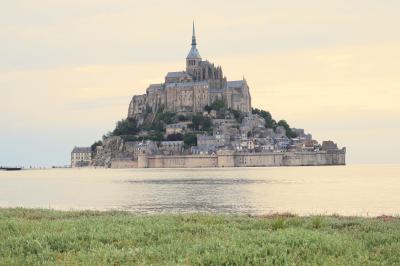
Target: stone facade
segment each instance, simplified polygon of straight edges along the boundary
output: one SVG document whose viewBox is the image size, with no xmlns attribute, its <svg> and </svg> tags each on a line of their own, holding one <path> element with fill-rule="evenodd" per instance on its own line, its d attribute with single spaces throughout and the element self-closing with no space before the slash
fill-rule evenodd
<svg viewBox="0 0 400 266">
<path fill-rule="evenodd" d="M 144 153 L 139 155 L 138 168 L 175 168 L 226 167 L 263 167 L 286 166 L 309 166 L 332 165 L 345 165 L 345 149 L 332 152 L 321 151 L 319 152 L 296 152 L 266 153 L 242 153 L 229 150 L 220 150 L 217 154 L 205 155 L 148 155 Z"/>
<path fill-rule="evenodd" d="M 74 147 L 73 151 L 71 153 L 71 166 L 72 168 L 79 167 L 85 167 L 90 165 L 92 161 L 92 152 L 90 147 Z"/>
<path fill-rule="evenodd" d="M 216 66 L 208 61 L 203 61 L 197 49 L 196 37 L 193 28 L 192 47 L 186 59 L 186 71 L 168 72 L 165 78 L 165 82 L 160 84 L 153 84 L 148 87 L 145 94 L 133 96 L 128 109 L 128 117 L 137 119 L 140 123 L 140 115 L 149 112 L 156 112 L 161 109 L 167 111 L 180 113 L 197 112 L 202 112 L 206 105 L 210 105 L 217 100 L 223 100 L 228 108 L 241 111 L 247 113 L 251 113 L 251 98 L 248 84 L 245 79 L 234 81 L 227 81 L 220 66 Z"/>
<path fill-rule="evenodd" d="M 246 80 L 228 81 L 223 73 L 222 68 L 202 59 L 198 50 L 193 27 L 192 45 L 186 60 L 186 71 L 168 72 L 163 83 L 151 84 L 146 90 L 146 94 L 133 96 L 129 106 L 128 117 L 133 119 L 138 130 L 129 135 L 104 137 L 102 145 L 98 146 L 91 162 L 84 163 L 88 165 L 117 168 L 180 168 L 203 167 L 253 167 L 274 166 L 345 165 L 345 148 L 340 149 L 333 141 L 324 141 L 321 145 L 302 129 L 291 128 L 297 135 L 287 134 L 285 127 L 268 125 L 262 114 L 256 110 L 252 114 L 250 90 Z M 193 113 L 201 114 L 213 126 L 206 129 L 193 127 L 195 117 Z M 172 112 L 175 119 L 166 119 L 158 117 L 159 112 Z M 222 100 L 227 108 L 219 108 L 220 103 L 210 107 L 216 100 Z M 80 155 L 72 155 L 71 162 L 82 159 Z M 147 127 L 154 121 L 158 122 L 157 128 Z M 153 139 L 144 141 L 128 141 L 141 139 Z M 188 134 L 196 134 L 196 143 L 194 143 L 194 137 Z M 156 138 L 150 134 L 157 132 Z"/>
</svg>

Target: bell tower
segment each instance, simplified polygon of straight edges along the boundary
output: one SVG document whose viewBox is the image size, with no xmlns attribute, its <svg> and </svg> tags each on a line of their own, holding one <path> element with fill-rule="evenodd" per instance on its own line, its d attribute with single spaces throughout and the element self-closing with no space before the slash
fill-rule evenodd
<svg viewBox="0 0 400 266">
<path fill-rule="evenodd" d="M 200 68 L 201 57 L 197 49 L 197 45 L 195 33 L 195 26 L 193 21 L 193 26 L 192 39 L 191 48 L 187 57 L 186 58 L 186 71 L 190 74 L 194 76 L 196 76 L 197 72 L 199 72 Z"/>
</svg>

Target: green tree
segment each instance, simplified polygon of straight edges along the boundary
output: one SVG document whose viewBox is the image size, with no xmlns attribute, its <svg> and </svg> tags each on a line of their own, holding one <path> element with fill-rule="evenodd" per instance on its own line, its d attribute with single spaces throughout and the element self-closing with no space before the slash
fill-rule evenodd
<svg viewBox="0 0 400 266">
<path fill-rule="evenodd" d="M 156 120 L 157 120 L 164 123 L 165 124 L 171 124 L 175 122 L 175 113 L 171 112 L 160 112 L 156 114 Z"/>
<path fill-rule="evenodd" d="M 168 135 L 166 139 L 169 141 L 182 141 L 184 137 L 181 133 L 176 133 Z"/>
<path fill-rule="evenodd" d="M 139 130 L 137 127 L 136 122 L 134 119 L 126 118 L 128 119 L 123 119 L 117 122 L 116 126 L 112 133 L 113 136 L 130 135 L 135 135 Z"/>
<path fill-rule="evenodd" d="M 213 102 L 211 106 L 211 109 L 214 110 L 219 111 L 225 108 L 225 104 L 223 100 L 217 100 Z"/>
<path fill-rule="evenodd" d="M 192 146 L 196 146 L 197 144 L 197 138 L 196 134 L 192 133 L 188 133 L 186 134 L 185 134 L 183 139 L 185 148 L 188 148 Z"/>
<path fill-rule="evenodd" d="M 192 116 L 192 122 L 191 124 L 194 130 L 196 130 L 209 131 L 212 127 L 212 122 L 210 118 L 209 117 L 205 117 L 200 113 L 196 113 L 196 114 Z"/>
<path fill-rule="evenodd" d="M 241 123 L 242 121 L 245 116 L 243 112 L 237 110 L 229 109 L 229 111 L 233 114 L 235 119 L 236 119 L 238 123 Z"/>
<path fill-rule="evenodd" d="M 103 142 L 102 144 L 102 140 L 101 142 L 100 140 L 95 142 L 91 145 L 91 151 L 94 152 L 95 152 L 97 147 L 100 146 L 102 146 Z"/>
<path fill-rule="evenodd" d="M 277 125 L 280 126 L 284 127 L 285 128 L 286 136 L 289 138 L 293 138 L 297 137 L 297 135 L 290 127 L 288 123 L 284 120 L 279 120 L 281 121 L 278 121 Z"/>
<path fill-rule="evenodd" d="M 212 109 L 212 107 L 208 105 L 207 104 L 204 108 L 205 111 L 210 112 Z"/>
<path fill-rule="evenodd" d="M 186 116 L 182 114 L 178 116 L 178 121 L 182 122 L 183 121 L 187 121 L 188 120 Z"/>
<path fill-rule="evenodd" d="M 267 128 L 271 128 L 275 129 L 277 125 L 276 121 L 272 118 L 271 114 L 267 111 L 258 109 L 259 108 L 254 108 L 256 109 L 252 109 L 252 113 L 260 115 L 264 119 L 266 123 L 265 127 Z"/>
</svg>

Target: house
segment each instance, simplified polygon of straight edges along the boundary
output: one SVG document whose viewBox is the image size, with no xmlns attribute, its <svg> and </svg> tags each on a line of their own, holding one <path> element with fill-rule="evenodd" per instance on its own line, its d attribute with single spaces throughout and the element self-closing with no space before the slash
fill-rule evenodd
<svg viewBox="0 0 400 266">
<path fill-rule="evenodd" d="M 71 167 L 86 167 L 90 165 L 92 160 L 92 152 L 91 147 L 74 147 L 74 148 L 71 153 Z"/>
<path fill-rule="evenodd" d="M 184 142 L 182 141 L 162 141 L 160 144 L 160 150 L 164 152 L 171 153 L 181 153 L 183 150 Z"/>
<path fill-rule="evenodd" d="M 188 124 L 189 123 L 177 123 L 173 124 L 170 124 L 166 125 L 166 134 L 167 136 L 173 134 L 182 134 L 186 131 Z"/>
</svg>

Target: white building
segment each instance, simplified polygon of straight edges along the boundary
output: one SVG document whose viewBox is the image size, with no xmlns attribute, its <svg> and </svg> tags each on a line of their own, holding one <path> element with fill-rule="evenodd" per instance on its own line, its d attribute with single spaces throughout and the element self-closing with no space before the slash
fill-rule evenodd
<svg viewBox="0 0 400 266">
<path fill-rule="evenodd" d="M 71 167 L 83 167 L 88 166 L 91 164 L 92 158 L 92 151 L 90 147 L 74 147 L 74 148 L 71 153 Z"/>
</svg>

